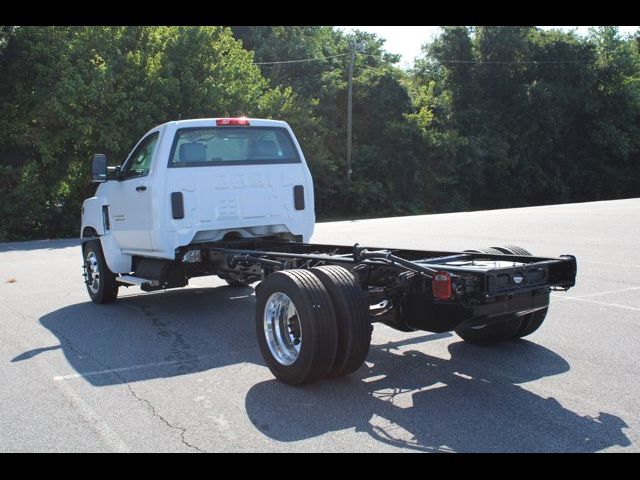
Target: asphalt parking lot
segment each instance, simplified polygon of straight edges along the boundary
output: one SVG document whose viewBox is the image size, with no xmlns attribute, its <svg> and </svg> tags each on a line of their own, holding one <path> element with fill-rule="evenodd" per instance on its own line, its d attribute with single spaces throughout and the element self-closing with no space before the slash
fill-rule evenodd
<svg viewBox="0 0 640 480">
<path fill-rule="evenodd" d="M 376 324 L 367 364 L 348 377 L 293 388 L 275 381 L 261 358 L 254 333 L 254 289 L 232 287 L 217 278 L 197 278 L 188 288 L 147 294 L 134 287 L 123 289 L 116 304 L 92 305 L 82 281 L 79 241 L 59 240 L 0 244 L 0 451 L 268 451 L 329 451 L 562 452 L 640 451 L 640 199 L 541 207 L 326 223 L 318 224 L 312 242 L 448 250 L 515 244 L 542 256 L 575 255 L 578 260 L 577 286 L 566 293 L 554 293 L 545 325 L 527 339 L 489 348 L 469 346 L 454 334 L 404 333 Z"/>
</svg>

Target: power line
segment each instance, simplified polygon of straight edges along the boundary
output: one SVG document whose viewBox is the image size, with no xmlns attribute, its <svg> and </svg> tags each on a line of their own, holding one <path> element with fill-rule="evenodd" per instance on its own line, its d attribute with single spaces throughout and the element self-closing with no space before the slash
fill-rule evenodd
<svg viewBox="0 0 640 480">
<path fill-rule="evenodd" d="M 293 60 L 280 61 L 266 62 L 258 62 L 252 64 L 256 65 L 264 65 L 281 64 L 296 63 L 316 61 L 320 61 L 338 57 L 350 55 L 352 53 L 343 53 L 345 54 L 340 54 L 318 58 L 312 58 Z"/>
<path fill-rule="evenodd" d="M 552 61 L 485 61 L 463 60 L 436 60 L 437 63 L 470 64 L 476 64 L 480 65 L 485 64 L 567 64 L 588 63 L 592 62 L 588 60 L 574 60 Z"/>
<path fill-rule="evenodd" d="M 555 64 L 577 64 L 592 63 L 592 60 L 569 60 L 547 61 L 487 61 L 465 60 L 440 60 L 432 59 L 441 64 L 463 64 L 486 65 L 509 65 L 513 64 L 520 65 L 532 64 L 532 65 Z M 307 62 L 328 60 L 329 59 L 351 55 L 351 53 L 343 53 L 320 58 L 311 58 L 279 61 L 267 62 L 255 62 L 254 65 L 264 65 L 287 64 Z M 378 54 L 368 54 L 359 52 L 355 52 L 356 55 L 364 57 L 372 57 L 381 60 L 385 60 Z"/>
<path fill-rule="evenodd" d="M 546 61 L 537 61 L 533 60 L 529 61 L 487 61 L 465 60 L 442 60 L 432 59 L 439 63 L 448 63 L 471 64 L 562 64 L 585 63 L 592 63 L 592 60 L 568 60 Z M 380 60 L 385 60 L 378 54 L 368 54 L 357 52 L 355 53 L 360 56 L 374 57 Z"/>
</svg>

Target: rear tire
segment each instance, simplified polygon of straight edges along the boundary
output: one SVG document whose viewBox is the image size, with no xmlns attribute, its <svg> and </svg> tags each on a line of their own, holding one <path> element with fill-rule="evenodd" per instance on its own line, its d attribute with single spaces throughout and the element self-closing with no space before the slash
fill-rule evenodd
<svg viewBox="0 0 640 480">
<path fill-rule="evenodd" d="M 336 315 L 338 339 L 336 356 L 333 366 L 328 375 L 330 377 L 336 377 L 353 373 L 363 364 L 368 354 L 371 340 L 372 327 L 368 313 L 368 307 L 361 290 L 356 284 L 353 274 L 348 270 L 339 266 L 321 266 L 309 270 L 318 277 L 327 290 L 331 298 Z"/>
<path fill-rule="evenodd" d="M 522 317 L 522 326 L 514 336 L 514 338 L 520 338 L 529 335 L 535 331 L 541 326 L 545 319 L 548 311 L 548 307 L 528 314 Z M 504 253 L 512 255 L 529 256 L 533 256 L 532 253 L 522 247 L 510 245 L 494 247 L 493 248 L 504 251 Z"/>
<path fill-rule="evenodd" d="M 522 318 L 514 315 L 508 315 L 504 320 L 498 323 L 493 323 L 487 324 L 481 327 L 470 327 L 454 330 L 465 342 L 475 345 L 482 346 L 489 346 L 512 339 L 516 336 L 522 325 Z"/>
<path fill-rule="evenodd" d="M 92 240 L 84 243 L 83 250 L 85 283 L 90 297 L 93 302 L 99 304 L 103 304 L 110 303 L 116 300 L 118 293 L 118 285 L 115 274 L 111 272 L 106 263 L 101 246 L 100 242 L 96 240 Z"/>
<path fill-rule="evenodd" d="M 548 307 L 528 314 L 523 317 L 522 326 L 514 336 L 514 338 L 521 338 L 529 335 L 536 331 L 540 327 L 544 321 L 546 317 L 548 311 Z"/>
<path fill-rule="evenodd" d="M 508 338 L 504 338 L 504 340 L 515 339 L 524 337 L 536 331 L 542 324 L 548 312 L 548 307 L 522 316 L 513 323 L 521 322 L 519 328 L 515 330 L 512 336 Z M 483 253 L 488 253 L 497 252 L 508 255 L 527 256 L 533 256 L 531 252 L 521 247 L 512 245 L 506 245 L 474 250 L 468 250 L 468 252 Z M 466 329 L 463 334 L 474 339 L 481 334 L 477 332 L 470 332 Z M 511 330 L 505 327 L 502 334 L 505 335 Z M 468 341 L 462 334 L 456 331 L 466 341 Z M 496 332 L 494 337 L 500 337 Z M 469 343 L 473 343 L 472 339 Z M 511 318 L 516 316 L 514 314 Z"/>
<path fill-rule="evenodd" d="M 469 253 L 482 253 L 498 255 L 500 255 L 506 253 L 494 247 L 489 247 L 491 248 L 473 249 L 465 250 L 462 252 Z"/>
<path fill-rule="evenodd" d="M 262 355 L 268 367 L 277 379 L 289 385 L 297 385 L 314 381 L 327 376 L 331 370 L 336 356 L 338 338 L 335 311 L 329 294 L 319 279 L 309 271 L 294 269 L 269 274 L 256 291 L 256 331 Z"/>
<path fill-rule="evenodd" d="M 497 250 L 501 252 L 509 255 L 528 256 L 533 256 L 529 251 L 521 247 L 510 245 L 505 246 L 491 247 L 491 249 Z"/>
</svg>

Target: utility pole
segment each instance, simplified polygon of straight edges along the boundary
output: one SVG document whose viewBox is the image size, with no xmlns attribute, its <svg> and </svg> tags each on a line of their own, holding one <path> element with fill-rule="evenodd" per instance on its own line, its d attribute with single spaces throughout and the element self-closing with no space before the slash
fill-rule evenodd
<svg viewBox="0 0 640 480">
<path fill-rule="evenodd" d="M 347 124 L 347 176 L 348 180 L 351 180 L 352 170 L 352 94 L 353 72 L 355 49 L 355 43 L 352 39 L 350 43 L 350 48 L 351 52 L 348 75 L 348 101 Z"/>
</svg>

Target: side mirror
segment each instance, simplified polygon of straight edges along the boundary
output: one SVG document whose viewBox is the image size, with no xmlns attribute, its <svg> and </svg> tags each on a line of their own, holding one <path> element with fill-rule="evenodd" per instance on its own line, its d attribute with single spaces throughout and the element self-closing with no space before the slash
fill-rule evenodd
<svg viewBox="0 0 640 480">
<path fill-rule="evenodd" d="M 95 154 L 92 158 L 92 183 L 103 183 L 107 181 L 107 174 L 108 170 L 107 165 L 107 156 L 103 154 Z"/>
</svg>

